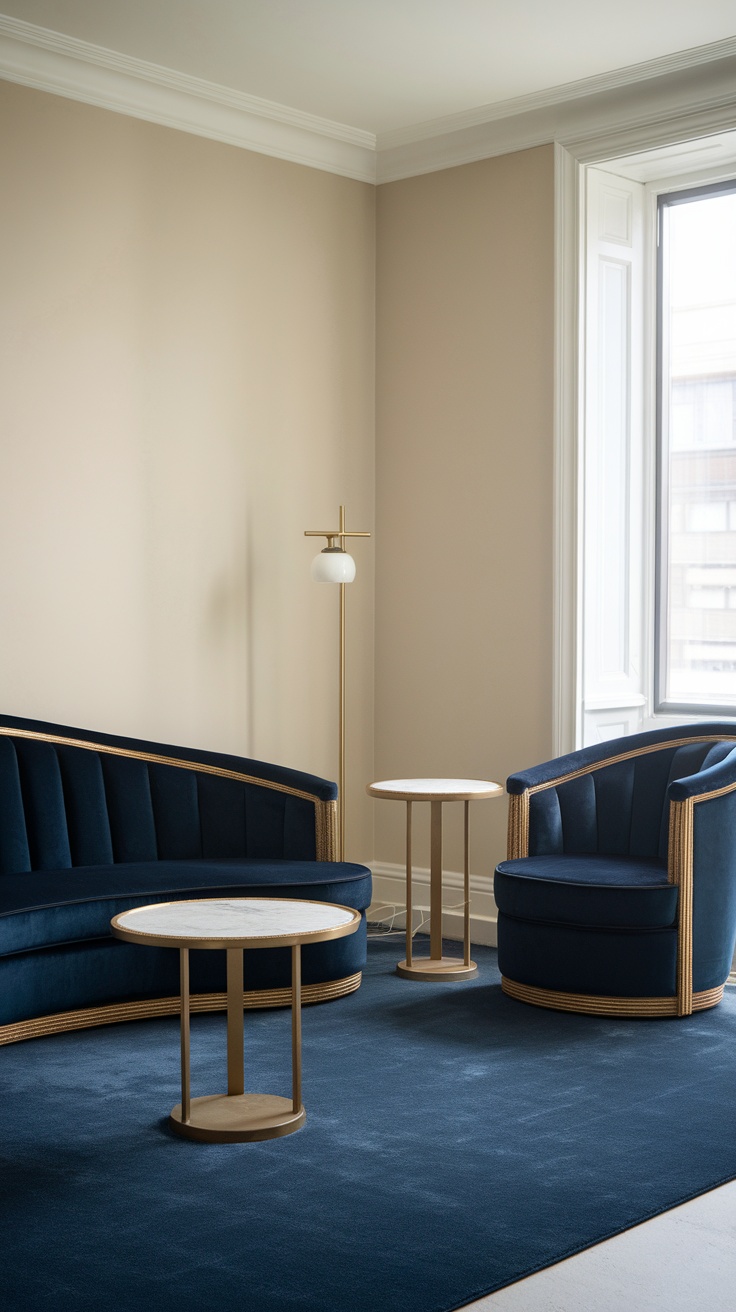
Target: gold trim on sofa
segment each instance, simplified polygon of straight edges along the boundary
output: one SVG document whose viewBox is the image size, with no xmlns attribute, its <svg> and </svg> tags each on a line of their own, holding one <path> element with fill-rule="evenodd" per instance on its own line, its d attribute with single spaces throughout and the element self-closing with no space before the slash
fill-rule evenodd
<svg viewBox="0 0 736 1312">
<path fill-rule="evenodd" d="M 337 837 L 338 805 L 336 800 L 324 801 L 317 799 L 315 804 L 316 848 L 316 859 L 320 861 L 333 862 L 337 860 Z"/>
<path fill-rule="evenodd" d="M 60 1013 L 0 1026 L 0 1046 L 32 1038 L 120 1022 L 180 1014 L 181 1004 L 179 996 L 119 1003 Z M 302 986 L 302 1004 L 326 1002 L 349 994 L 361 987 L 362 971 L 341 979 Z M 284 988 L 243 992 L 243 1009 L 287 1007 L 292 1004 L 291 986 Z M 189 1008 L 193 1012 L 207 1012 L 227 1010 L 227 996 L 225 992 L 191 995 Z"/>
<path fill-rule="evenodd" d="M 692 1012 L 716 1005 L 722 998 L 724 986 L 698 994 L 693 994 L 692 927 L 694 830 L 694 803 L 715 798 L 736 790 L 736 783 L 683 800 L 670 802 L 668 848 L 668 880 L 678 886 L 677 955 L 676 979 L 677 991 L 675 998 L 597 998 L 593 995 L 557 993 L 503 979 L 504 991 L 521 1000 L 557 1009 L 611 1015 L 685 1016 Z M 606 758 L 526 789 L 523 793 L 510 795 L 508 834 L 508 859 L 518 859 L 529 855 L 530 796 L 638 756 L 695 743 L 736 741 L 736 736 L 725 733 L 716 735 L 696 735 L 654 743 Z M 607 1010 L 599 1009 L 605 1003 Z"/>
<path fill-rule="evenodd" d="M 334 861 L 336 850 L 337 818 L 337 803 L 333 801 L 323 801 L 311 793 L 287 785 L 207 763 L 186 760 L 85 740 L 4 726 L 0 726 L 0 735 L 21 738 L 84 749 L 132 759 L 196 771 L 270 789 L 311 802 L 315 809 L 315 852 L 317 861 Z"/>
</svg>

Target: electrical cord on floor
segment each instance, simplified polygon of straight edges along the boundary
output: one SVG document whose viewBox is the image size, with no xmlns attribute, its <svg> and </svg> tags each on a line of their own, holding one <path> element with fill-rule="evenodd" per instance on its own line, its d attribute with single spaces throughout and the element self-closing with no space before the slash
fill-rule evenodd
<svg viewBox="0 0 736 1312">
<path fill-rule="evenodd" d="M 405 937 L 405 928 L 394 929 L 394 924 L 397 916 L 405 913 L 406 907 L 395 904 L 379 904 L 378 908 L 372 909 L 373 914 L 389 911 L 390 915 L 387 927 L 383 927 L 384 921 L 369 921 L 368 938 Z M 412 929 L 412 938 L 416 935 L 427 922 L 428 914 L 422 916 L 416 929 Z"/>
<path fill-rule="evenodd" d="M 379 904 L 377 908 L 373 909 L 373 915 L 377 912 L 390 911 L 389 923 L 387 928 L 380 927 L 383 922 L 375 921 L 369 922 L 368 939 L 392 937 L 405 938 L 406 932 L 405 928 L 394 929 L 394 923 L 398 915 L 405 914 L 406 907 L 395 904 Z M 412 940 L 428 923 L 430 918 L 429 909 L 424 913 L 420 911 L 420 919 L 416 928 L 412 927 L 411 934 Z M 443 906 L 443 912 L 465 907 L 465 899 L 457 903 Z"/>
</svg>

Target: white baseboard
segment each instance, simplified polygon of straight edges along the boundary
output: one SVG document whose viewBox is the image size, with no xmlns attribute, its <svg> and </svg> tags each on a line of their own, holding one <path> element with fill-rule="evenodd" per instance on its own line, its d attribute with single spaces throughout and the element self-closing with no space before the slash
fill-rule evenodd
<svg viewBox="0 0 736 1312">
<path fill-rule="evenodd" d="M 405 927 L 406 893 L 406 875 L 404 865 L 378 862 L 372 865 L 373 881 L 373 899 L 367 914 L 369 921 L 401 929 Z M 492 891 L 492 877 L 470 876 L 470 919 L 471 941 L 478 944 L 495 946 L 497 941 L 496 933 L 497 911 Z M 442 927 L 443 936 L 454 941 L 463 941 L 463 876 L 461 872 L 443 871 L 443 904 Z M 415 930 L 424 917 L 423 933 L 429 931 L 429 869 L 416 867 L 413 871 L 412 889 L 413 921 Z"/>
</svg>

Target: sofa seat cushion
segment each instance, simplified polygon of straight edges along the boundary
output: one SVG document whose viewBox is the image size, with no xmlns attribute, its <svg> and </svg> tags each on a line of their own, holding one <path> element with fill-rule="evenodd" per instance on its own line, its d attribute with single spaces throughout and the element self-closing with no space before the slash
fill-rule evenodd
<svg viewBox="0 0 736 1312">
<path fill-rule="evenodd" d="M 678 888 L 668 882 L 666 864 L 659 860 L 584 854 L 525 857 L 500 863 L 495 872 L 494 893 L 499 912 L 520 919 L 604 928 L 663 928 L 674 924 L 677 912 Z"/>
<path fill-rule="evenodd" d="M 126 863 L 0 876 L 0 956 L 110 935 L 110 920 L 120 912 L 145 903 L 192 898 L 245 896 L 299 898 L 343 904 L 363 912 L 371 899 L 371 873 L 366 867 L 355 863 L 233 858 L 227 859 Z"/>
</svg>

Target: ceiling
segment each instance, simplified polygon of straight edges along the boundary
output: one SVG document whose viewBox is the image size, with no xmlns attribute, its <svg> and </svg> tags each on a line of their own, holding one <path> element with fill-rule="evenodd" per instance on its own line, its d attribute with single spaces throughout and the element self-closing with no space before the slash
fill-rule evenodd
<svg viewBox="0 0 736 1312">
<path fill-rule="evenodd" d="M 337 123 L 379 135 L 556 88 L 736 37 L 736 11 L 733 0 L 620 0 L 610 9 L 591 0 L 0 0 L 3 14 L 109 50 Z"/>
</svg>

